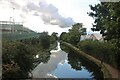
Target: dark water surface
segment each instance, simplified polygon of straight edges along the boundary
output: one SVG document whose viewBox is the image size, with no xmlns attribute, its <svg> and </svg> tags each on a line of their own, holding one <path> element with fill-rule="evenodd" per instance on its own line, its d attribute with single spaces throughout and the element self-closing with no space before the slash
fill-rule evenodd
<svg viewBox="0 0 120 80">
<path fill-rule="evenodd" d="M 65 51 L 61 50 L 60 45 L 60 43 L 58 43 L 58 47 L 57 47 L 58 49 L 57 50 L 53 50 L 51 51 L 50 60 L 46 63 L 41 63 L 32 71 L 34 79 L 35 78 L 92 78 L 97 79 L 103 77 L 102 74 L 97 66 L 83 58 L 79 55 L 72 51 L 69 51 L 67 54 Z"/>
</svg>

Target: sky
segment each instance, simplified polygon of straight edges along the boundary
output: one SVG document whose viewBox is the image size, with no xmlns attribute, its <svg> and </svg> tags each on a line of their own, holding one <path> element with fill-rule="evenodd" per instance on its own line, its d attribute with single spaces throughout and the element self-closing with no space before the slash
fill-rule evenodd
<svg viewBox="0 0 120 80">
<path fill-rule="evenodd" d="M 88 16 L 87 12 L 89 12 L 91 11 L 89 6 L 90 4 L 94 5 L 99 3 L 99 0 L 0 0 L 0 21 L 12 21 L 14 20 L 16 22 L 23 22 L 23 24 L 24 26 L 37 32 L 41 32 L 46 31 L 50 34 L 53 32 L 61 33 L 63 32 L 67 32 L 69 28 L 70 29 L 73 24 L 78 23 L 83 23 L 84 26 L 83 27 L 87 28 L 87 33 L 92 33 L 91 29 L 89 28 L 92 28 L 92 24 L 94 21 L 92 17 Z"/>
</svg>

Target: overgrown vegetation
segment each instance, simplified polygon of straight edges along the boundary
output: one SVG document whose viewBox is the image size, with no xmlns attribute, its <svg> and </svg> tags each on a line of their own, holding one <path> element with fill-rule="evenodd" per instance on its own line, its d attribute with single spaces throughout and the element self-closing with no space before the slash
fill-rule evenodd
<svg viewBox="0 0 120 80">
<path fill-rule="evenodd" d="M 6 78 L 26 78 L 28 75 L 28 71 L 29 73 L 32 68 L 33 64 L 32 64 L 34 60 L 33 55 L 32 57 L 33 53 L 31 52 L 33 52 L 28 46 L 28 45 L 23 44 L 25 43 L 17 42 L 13 42 L 3 41 L 2 52 L 3 50 L 2 59 L 2 65 L 3 69 L 2 74 L 3 79 Z"/>
<path fill-rule="evenodd" d="M 28 39 L 16 40 L 12 40 L 14 41 L 8 40 L 10 41 L 4 40 L 2 43 L 2 65 L 3 69 L 2 74 L 3 79 L 8 78 L 29 78 L 29 74 L 31 71 L 38 63 L 43 62 L 47 62 L 49 60 L 50 56 L 50 52 L 49 52 L 53 47 L 53 45 L 55 45 L 56 45 L 57 41 L 56 37 L 50 36 L 49 36 L 47 32 L 44 32 L 39 34 L 39 37 L 27 38 Z M 39 55 L 38 59 L 37 57 L 36 59 L 36 55 Z M 55 48 L 57 46 L 54 46 Z M 53 42 L 54 39 L 54 43 Z"/>
<path fill-rule="evenodd" d="M 89 41 L 91 40 L 81 41 L 80 43 L 80 38 L 83 32 L 84 33 L 85 33 L 85 29 L 84 28 L 83 29 L 81 24 L 77 24 L 73 25 L 72 29 L 70 29 L 68 33 L 64 32 L 60 35 L 60 40 L 73 44 L 75 46 L 80 47 L 78 48 L 93 56 L 107 63 L 108 63 L 117 68 L 120 69 L 120 59 L 119 61 L 120 53 L 120 2 L 113 3 L 109 2 L 100 2 L 100 3 L 93 6 L 94 5 L 90 5 L 91 12 L 87 13 L 89 14 L 89 16 L 93 17 L 94 21 L 93 28 L 90 28 L 94 31 L 100 31 L 100 35 L 101 33 L 102 35 L 103 36 L 105 41 L 101 42 L 97 41 Z"/>
<path fill-rule="evenodd" d="M 109 40 L 104 41 L 100 41 L 94 40 L 96 41 L 90 40 L 86 40 L 80 41 L 81 34 L 82 35 L 86 34 L 86 31 L 83 27 L 82 29 L 82 25 L 78 23 L 78 24 L 73 25 L 72 29 L 70 29 L 68 33 L 64 32 L 60 35 L 60 40 L 70 43 L 75 46 L 77 47 L 86 53 L 88 53 L 88 54 L 93 56 L 98 59 L 111 65 L 115 67 L 115 68 L 119 68 L 117 66 L 118 63 L 116 62 L 117 60 L 117 55 L 118 55 L 117 51 L 118 51 L 116 47 L 117 47 L 116 44 L 117 43 L 112 42 L 116 39 L 113 40 L 113 39 L 109 41 Z"/>
<path fill-rule="evenodd" d="M 102 42 L 95 40 L 85 40 L 78 43 L 80 44 L 77 45 L 79 49 L 90 55 L 91 55 L 100 60 L 107 63 L 113 65 L 111 66 L 117 67 L 116 58 L 115 49 L 115 45 L 112 44 L 108 42 Z"/>
<path fill-rule="evenodd" d="M 117 60 L 116 61 L 118 65 L 119 70 L 120 68 L 120 59 L 119 61 L 120 53 L 120 1 L 118 2 L 112 2 L 114 3 L 110 2 L 102 2 L 99 4 L 92 6 L 94 5 L 90 5 L 91 11 L 90 13 L 89 11 L 89 16 L 93 17 L 95 19 L 94 21 L 93 28 L 90 28 L 94 31 L 100 31 L 100 33 L 104 36 L 106 40 L 111 42 L 111 43 L 115 44 L 116 51 L 113 53 L 115 53 L 117 57 L 116 58 Z"/>
<path fill-rule="evenodd" d="M 78 45 L 77 44 L 80 40 L 81 35 L 85 35 L 86 33 L 86 28 L 83 28 L 83 24 L 81 23 L 77 23 L 73 25 L 71 30 L 70 28 L 68 33 L 64 32 L 60 35 L 60 40 L 65 41 L 74 45 Z"/>
</svg>

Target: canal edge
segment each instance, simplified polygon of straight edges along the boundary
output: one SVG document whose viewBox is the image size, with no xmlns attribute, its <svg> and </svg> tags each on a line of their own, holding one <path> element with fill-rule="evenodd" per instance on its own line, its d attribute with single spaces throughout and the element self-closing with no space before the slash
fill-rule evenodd
<svg viewBox="0 0 120 80">
<path fill-rule="evenodd" d="M 99 67 L 101 67 L 101 71 L 103 72 L 103 77 L 106 78 L 112 78 L 112 75 L 103 62 L 101 66 L 101 61 L 91 56 L 80 50 L 71 44 L 66 42 L 61 41 L 60 43 L 65 45 L 69 47 L 70 48 L 71 48 L 75 51 L 79 53 L 81 55 L 87 59 L 91 61 Z"/>
</svg>

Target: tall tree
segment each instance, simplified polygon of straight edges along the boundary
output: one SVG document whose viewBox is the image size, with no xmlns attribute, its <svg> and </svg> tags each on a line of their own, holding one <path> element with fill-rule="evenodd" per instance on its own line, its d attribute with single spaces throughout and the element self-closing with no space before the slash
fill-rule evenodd
<svg viewBox="0 0 120 80">
<path fill-rule="evenodd" d="M 50 37 L 50 43 L 53 44 L 57 42 L 58 38 L 58 33 L 54 32 L 53 32 Z"/>
<path fill-rule="evenodd" d="M 86 28 L 83 28 L 83 24 L 81 23 L 77 23 L 73 25 L 71 30 L 70 28 L 68 33 L 64 32 L 60 35 L 60 39 L 64 41 L 68 42 L 74 45 L 78 45 L 77 44 L 80 40 L 81 35 L 85 35 L 86 33 Z"/>
<path fill-rule="evenodd" d="M 69 35 L 70 43 L 74 45 L 78 45 L 77 44 L 80 40 L 81 35 L 85 35 L 86 33 L 86 28 L 83 28 L 83 24 L 81 23 L 77 23 L 73 25 L 71 30 L 70 28 L 69 31 Z"/>
<path fill-rule="evenodd" d="M 40 39 L 41 45 L 44 49 L 48 49 L 50 46 L 50 39 L 48 33 L 49 32 L 42 32 L 40 36 Z"/>
<path fill-rule="evenodd" d="M 90 5 L 90 7 L 92 11 L 93 12 L 89 12 L 88 14 L 95 19 L 93 26 L 93 28 L 90 28 L 94 31 L 100 31 L 100 32 L 104 37 L 105 35 L 105 39 L 108 41 L 110 41 L 115 44 L 116 44 L 116 52 L 114 53 L 118 54 L 116 55 L 120 57 L 120 52 L 119 54 L 120 50 L 120 2 L 113 3 L 107 2 L 101 2 L 101 3 L 94 6 Z M 120 63 L 119 61 L 118 59 L 118 63 Z M 119 67 L 120 65 L 120 64 L 118 65 Z"/>
<path fill-rule="evenodd" d="M 62 32 L 60 36 L 60 40 L 64 41 L 69 42 L 69 34 L 65 32 Z"/>
<path fill-rule="evenodd" d="M 54 32 L 50 35 L 53 36 L 55 39 L 56 41 L 58 38 L 58 33 Z"/>
</svg>

